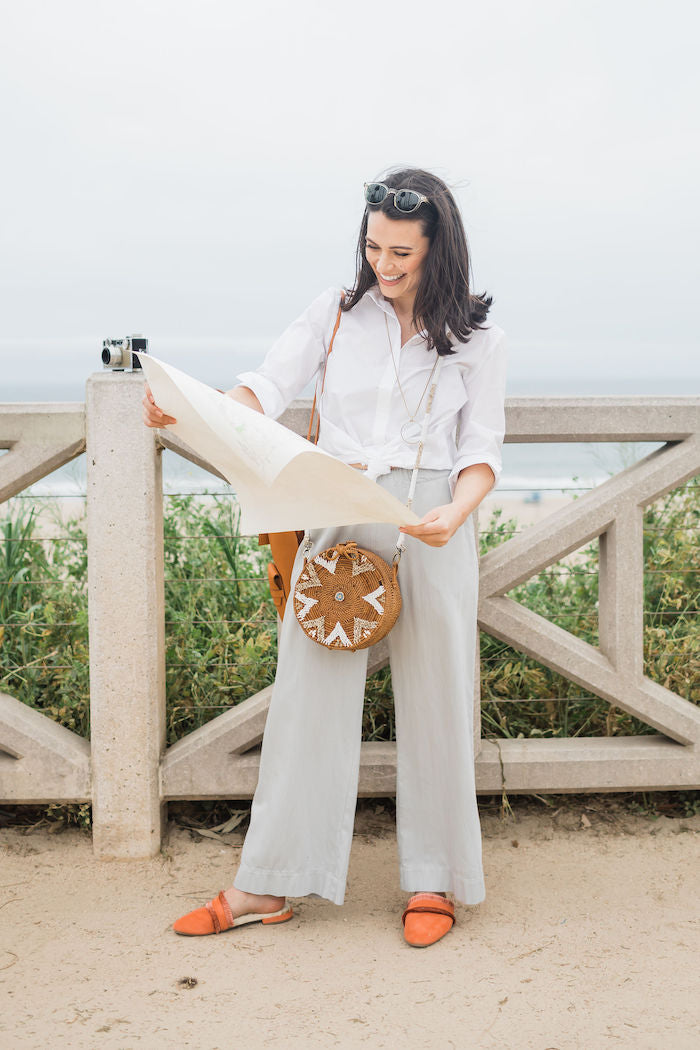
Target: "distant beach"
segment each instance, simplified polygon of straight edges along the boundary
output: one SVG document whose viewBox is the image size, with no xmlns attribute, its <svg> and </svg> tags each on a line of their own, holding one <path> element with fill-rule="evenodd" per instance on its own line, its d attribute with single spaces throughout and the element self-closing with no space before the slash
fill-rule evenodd
<svg viewBox="0 0 700 1050">
<path fill-rule="evenodd" d="M 481 531 L 486 530 L 495 510 L 501 510 L 500 521 L 515 520 L 520 530 L 538 522 L 561 507 L 570 503 L 574 495 L 561 492 L 529 493 L 501 491 L 497 489 L 486 497 L 478 509 L 479 526 Z M 35 488 L 27 490 L 14 499 L 0 506 L 0 521 L 9 514 L 15 514 L 18 503 L 35 507 L 42 518 L 38 535 L 45 538 L 53 538 L 60 535 L 64 523 L 85 517 L 86 501 L 84 492 L 61 496 L 47 491 L 38 496 L 34 493 Z M 210 494 L 200 493 L 198 497 L 204 503 L 214 498 L 213 490 Z M 231 489 L 222 487 L 217 490 L 219 498 L 230 493 L 233 500 Z M 167 490 L 165 494 L 167 506 Z"/>
</svg>

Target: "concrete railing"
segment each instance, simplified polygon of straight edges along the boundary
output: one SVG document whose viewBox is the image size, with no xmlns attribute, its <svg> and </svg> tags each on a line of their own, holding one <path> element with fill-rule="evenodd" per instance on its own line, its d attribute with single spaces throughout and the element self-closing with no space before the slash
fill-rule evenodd
<svg viewBox="0 0 700 1050">
<path fill-rule="evenodd" d="M 217 473 L 167 431 L 155 432 L 140 425 L 143 380 L 138 374 L 104 373 L 89 378 L 85 404 L 0 404 L 0 478 L 0 503 L 85 451 L 87 462 L 87 509 L 91 738 L 89 742 L 6 694 L 0 694 L 0 800 L 19 803 L 92 801 L 94 849 L 100 857 L 152 856 L 160 847 L 166 801 L 180 799 L 251 798 L 256 786 L 261 742 L 271 691 L 266 688 L 167 748 L 165 740 L 165 657 L 161 451 L 166 447 Z M 700 473 L 700 399 L 679 397 L 508 398 L 506 442 L 664 442 L 664 446 L 495 548 L 480 559 L 480 628 L 648 724 L 657 733 L 627 737 L 477 740 L 477 790 L 482 793 L 596 791 L 700 787 L 700 710 L 689 701 L 650 680 L 643 672 L 643 509 L 653 501 Z M 597 537 L 600 545 L 599 647 L 592 646 L 507 597 L 510 589 Z M 396 744 L 369 742 L 362 744 L 359 794 L 366 796 L 395 793 Z M 309 404 L 297 401 L 282 422 L 304 434 Z M 386 662 L 387 650 L 380 644 L 371 651 L 370 671 Z"/>
</svg>

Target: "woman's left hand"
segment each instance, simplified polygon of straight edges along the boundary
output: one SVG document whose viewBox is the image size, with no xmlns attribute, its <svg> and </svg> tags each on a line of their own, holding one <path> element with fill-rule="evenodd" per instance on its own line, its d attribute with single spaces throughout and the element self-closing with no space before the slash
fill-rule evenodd
<svg viewBox="0 0 700 1050">
<path fill-rule="evenodd" d="M 445 546 L 466 519 L 465 513 L 453 504 L 447 504 L 433 509 L 426 513 L 418 525 L 400 527 L 401 532 L 419 539 L 430 546 L 437 547 Z"/>
</svg>

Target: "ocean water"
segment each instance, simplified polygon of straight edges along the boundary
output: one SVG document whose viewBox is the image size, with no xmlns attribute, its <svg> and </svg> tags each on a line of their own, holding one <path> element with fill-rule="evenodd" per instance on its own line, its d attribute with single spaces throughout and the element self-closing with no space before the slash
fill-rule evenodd
<svg viewBox="0 0 700 1050">
<path fill-rule="evenodd" d="M 628 355 L 618 354 L 618 367 L 583 367 L 580 347 L 565 355 L 560 345 L 550 352 L 515 343 L 509 344 L 509 370 L 507 396 L 662 395 L 691 395 L 700 392 L 700 378 L 691 366 L 686 374 L 657 369 L 651 354 L 633 370 L 627 367 Z M 503 470 L 498 491 L 532 495 L 542 492 L 587 489 L 660 446 L 656 443 L 587 443 L 517 444 L 506 441 L 503 450 Z M 83 401 L 86 377 L 101 369 L 100 338 L 72 340 L 0 340 L 0 402 Z M 203 345 L 189 339 L 164 339 L 151 342 L 151 352 L 213 386 L 228 387 L 235 385 L 237 373 L 260 365 L 271 339 L 208 339 Z M 194 492 L 226 490 L 220 481 L 169 452 L 164 456 L 164 483 L 166 492 Z M 85 491 L 84 456 L 34 485 L 31 491 L 38 495 L 75 496 Z M 302 394 L 308 397 L 313 391 L 308 387 Z"/>
</svg>

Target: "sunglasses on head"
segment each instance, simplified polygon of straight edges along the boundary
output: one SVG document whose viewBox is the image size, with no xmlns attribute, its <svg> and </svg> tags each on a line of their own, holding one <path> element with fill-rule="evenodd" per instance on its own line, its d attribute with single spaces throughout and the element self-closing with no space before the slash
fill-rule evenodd
<svg viewBox="0 0 700 1050">
<path fill-rule="evenodd" d="M 424 203 L 430 203 L 429 198 L 410 189 L 394 189 L 378 182 L 364 183 L 365 200 L 371 205 L 380 205 L 389 194 L 393 194 L 393 205 L 395 209 L 406 214 L 414 212 Z"/>
</svg>

